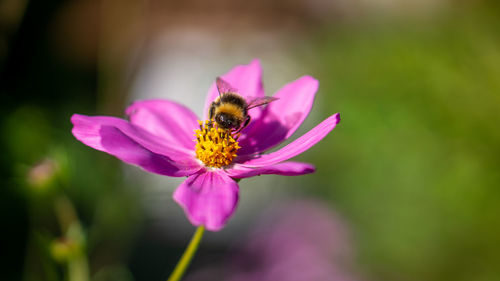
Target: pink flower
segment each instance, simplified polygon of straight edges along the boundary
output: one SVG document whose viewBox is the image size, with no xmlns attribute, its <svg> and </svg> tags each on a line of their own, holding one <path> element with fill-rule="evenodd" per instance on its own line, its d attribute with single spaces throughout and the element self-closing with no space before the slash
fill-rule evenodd
<svg viewBox="0 0 500 281">
<path fill-rule="evenodd" d="M 210 128 L 199 124 L 197 116 L 187 108 L 177 103 L 165 100 L 150 100 L 134 102 L 126 111 L 130 122 L 116 117 L 73 115 L 71 119 L 74 126 L 72 132 L 75 137 L 83 143 L 93 148 L 110 154 L 127 163 L 139 166 L 149 172 L 176 177 L 188 177 L 174 192 L 174 200 L 181 205 L 192 224 L 203 225 L 209 230 L 216 231 L 222 228 L 235 211 L 238 200 L 238 185 L 235 180 L 263 174 L 276 174 L 290 176 L 312 173 L 315 169 L 311 164 L 291 161 L 286 161 L 307 150 L 326 136 L 340 120 L 338 113 L 329 117 L 305 134 L 277 151 L 266 154 L 261 153 L 288 139 L 297 129 L 309 113 L 318 87 L 318 81 L 309 76 L 303 76 L 280 89 L 274 96 L 280 98 L 264 107 L 258 107 L 248 110 L 252 120 L 237 140 L 230 138 L 231 143 L 227 145 L 228 139 L 214 140 L 214 147 L 218 154 L 212 157 L 229 157 L 224 161 L 231 164 L 218 167 L 198 159 L 207 143 L 201 143 L 193 137 L 193 132 L 197 129 L 197 138 L 216 136 L 221 132 L 210 132 Z M 254 60 L 248 65 L 239 65 L 221 77 L 238 90 L 239 94 L 247 99 L 264 96 L 261 75 L 262 70 L 258 60 Z M 210 88 L 206 99 L 204 116 L 208 116 L 208 109 L 212 101 L 219 95 L 214 82 Z"/>
</svg>

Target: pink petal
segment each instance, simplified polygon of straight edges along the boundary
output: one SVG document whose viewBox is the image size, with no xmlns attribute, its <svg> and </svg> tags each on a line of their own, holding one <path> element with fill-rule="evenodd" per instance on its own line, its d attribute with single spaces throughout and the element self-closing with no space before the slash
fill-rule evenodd
<svg viewBox="0 0 500 281">
<path fill-rule="evenodd" d="M 139 166 L 148 171 L 159 174 L 170 176 L 186 176 L 197 172 L 201 167 L 195 159 L 193 152 L 185 149 L 167 145 L 162 139 L 153 135 L 141 128 L 133 125 L 124 120 L 112 117 L 98 116 L 92 117 L 75 114 L 71 119 L 74 126 L 72 130 L 73 135 L 83 143 L 93 148 L 110 154 L 127 163 Z"/>
<path fill-rule="evenodd" d="M 226 172 L 230 177 L 235 178 L 244 178 L 256 176 L 264 174 L 274 174 L 288 176 L 293 176 L 302 175 L 314 172 L 315 170 L 314 166 L 308 163 L 294 162 L 290 161 L 267 166 L 253 168 L 251 167 L 246 167 L 241 164 L 235 164 L 231 169 L 227 169 Z"/>
<path fill-rule="evenodd" d="M 239 152 L 241 155 L 264 151 L 282 142 L 291 136 L 297 129 L 308 115 L 312 107 L 316 92 L 319 84 L 317 80 L 309 76 L 304 76 L 286 85 L 273 96 L 279 99 L 269 104 L 261 116 L 259 120 L 253 120 L 252 128 L 244 131 L 244 135 L 240 138 L 240 145 L 242 148 Z"/>
<path fill-rule="evenodd" d="M 160 137 L 171 143 L 190 149 L 194 149 L 195 144 L 193 135 L 194 131 L 198 126 L 197 117 L 192 111 L 182 105 L 166 100 L 148 100 L 144 101 L 135 102 L 127 108 L 126 112 L 130 119 L 131 123 L 144 129 L 155 135 Z"/>
<path fill-rule="evenodd" d="M 224 80 L 230 83 L 232 87 L 237 89 L 239 94 L 248 100 L 254 97 L 264 96 L 264 92 L 262 84 L 262 69 L 259 60 L 255 59 L 249 65 L 240 65 L 235 67 L 227 73 L 221 76 Z M 205 103 L 204 118 L 208 118 L 208 112 L 210 105 L 219 95 L 215 83 L 215 77 L 207 95 L 206 101 Z M 251 109 L 252 113 L 257 115 L 260 111 L 260 109 Z"/>
<path fill-rule="evenodd" d="M 326 136 L 336 125 L 340 120 L 340 116 L 338 113 L 331 116 L 319 124 L 314 128 L 299 138 L 277 151 L 260 156 L 260 157 L 241 162 L 238 162 L 248 167 L 262 167 L 272 165 L 289 159 L 305 151 L 314 145 Z"/>
<path fill-rule="evenodd" d="M 235 211 L 238 200 L 238 184 L 223 172 L 219 171 L 205 171 L 191 176 L 178 187 L 173 195 L 174 200 L 182 207 L 192 224 L 197 226 L 204 225 L 208 230 L 217 231 L 223 227 Z"/>
</svg>

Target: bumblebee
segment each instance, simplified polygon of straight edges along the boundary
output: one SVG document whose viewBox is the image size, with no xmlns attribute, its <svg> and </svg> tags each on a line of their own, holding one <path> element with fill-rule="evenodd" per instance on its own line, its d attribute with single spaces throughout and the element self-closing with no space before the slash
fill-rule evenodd
<svg viewBox="0 0 500 281">
<path fill-rule="evenodd" d="M 271 97 L 260 97 L 247 101 L 242 96 L 237 93 L 237 89 L 232 88 L 230 84 L 219 77 L 216 77 L 216 83 L 217 89 L 219 93 L 219 97 L 212 102 L 209 109 L 209 119 L 216 123 L 218 127 L 235 133 L 238 133 L 248 125 L 251 119 L 250 115 L 248 114 L 248 110 L 256 107 L 265 105 L 273 101 L 277 100 L 277 98 Z"/>
</svg>

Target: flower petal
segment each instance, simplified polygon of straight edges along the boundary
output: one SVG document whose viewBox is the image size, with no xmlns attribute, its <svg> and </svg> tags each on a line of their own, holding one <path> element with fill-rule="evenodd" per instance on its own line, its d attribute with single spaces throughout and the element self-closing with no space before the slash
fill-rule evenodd
<svg viewBox="0 0 500 281">
<path fill-rule="evenodd" d="M 176 144 L 189 149 L 194 149 L 195 142 L 193 140 L 193 130 L 198 127 L 197 116 L 189 109 L 177 103 L 166 100 L 146 100 L 144 101 L 135 102 L 127 108 L 126 113 L 129 117 L 131 123 L 144 129 L 155 135 L 161 137 L 171 143 Z"/>
<path fill-rule="evenodd" d="M 299 138 L 277 151 L 268 154 L 262 155 L 255 159 L 237 161 L 247 167 L 262 167 L 272 165 L 289 159 L 303 152 L 313 146 L 327 135 L 336 125 L 340 120 L 340 116 L 338 113 L 331 116 L 319 124 L 311 130 Z"/>
<path fill-rule="evenodd" d="M 148 171 L 159 174 L 170 176 L 186 176 L 195 173 L 201 169 L 200 165 L 191 154 L 187 150 L 180 148 L 176 148 L 159 142 L 161 140 L 139 127 L 133 125 L 122 119 L 111 117 L 97 116 L 93 117 L 75 114 L 71 119 L 74 126 L 72 130 L 73 135 L 81 142 L 93 148 L 110 154 L 125 162 L 139 166 Z"/>
<path fill-rule="evenodd" d="M 226 172 L 230 177 L 235 178 L 244 178 L 256 176 L 264 174 L 274 174 L 288 176 L 293 176 L 302 175 L 315 172 L 314 166 L 308 163 L 294 162 L 290 161 L 267 166 L 253 168 L 251 167 L 246 167 L 241 164 L 236 164 L 230 169 L 226 170 Z"/>
<path fill-rule="evenodd" d="M 235 67 L 221 77 L 232 85 L 231 86 L 237 89 L 239 94 L 248 100 L 254 97 L 264 96 L 264 92 L 262 84 L 262 68 L 259 60 L 255 59 L 249 65 L 239 65 Z M 205 103 L 204 117 L 208 117 L 209 108 L 211 104 L 219 95 L 218 91 L 215 84 L 215 78 L 213 83 L 210 88 Z M 259 110 L 251 110 L 255 113 L 259 112 Z"/>
<path fill-rule="evenodd" d="M 240 145 L 242 148 L 239 152 L 241 155 L 264 151 L 280 143 L 290 137 L 297 129 L 308 115 L 312 107 L 316 92 L 319 84 L 317 80 L 309 76 L 304 76 L 286 85 L 273 96 L 279 99 L 269 104 L 259 119 L 254 121 L 253 127 L 246 130 L 240 139 Z"/>
<path fill-rule="evenodd" d="M 235 211 L 238 200 L 238 184 L 222 171 L 205 171 L 191 176 L 178 187 L 173 195 L 174 200 L 181 205 L 192 224 L 197 226 L 204 225 L 208 230 L 217 231 L 223 227 Z"/>
</svg>

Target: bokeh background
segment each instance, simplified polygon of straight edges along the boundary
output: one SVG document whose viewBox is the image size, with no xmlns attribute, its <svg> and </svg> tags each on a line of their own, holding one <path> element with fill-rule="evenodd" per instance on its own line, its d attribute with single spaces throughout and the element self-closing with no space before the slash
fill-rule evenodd
<svg viewBox="0 0 500 281">
<path fill-rule="evenodd" d="M 415 280 L 500 281 L 500 6 L 497 1 L 461 0 L 312 0 L 242 1 L 78 0 L 4 0 L 0 2 L 0 109 L 1 146 L 0 231 L 2 239 L 1 280 L 166 280 L 194 230 L 170 196 L 181 180 L 152 175 L 85 146 L 72 138 L 69 119 L 72 113 L 124 116 L 124 109 L 133 99 L 168 98 L 183 103 L 201 115 L 205 94 L 212 80 L 235 66 L 259 58 L 263 64 L 265 89 L 269 96 L 287 82 L 306 74 L 319 78 L 320 86 L 312 113 L 294 138 L 335 112 L 341 112 L 342 123 L 325 139 L 297 159 L 316 164 L 317 174 L 298 177 L 265 176 L 241 181 L 240 205 L 232 221 L 220 232 L 207 234 L 185 280 Z"/>
</svg>

